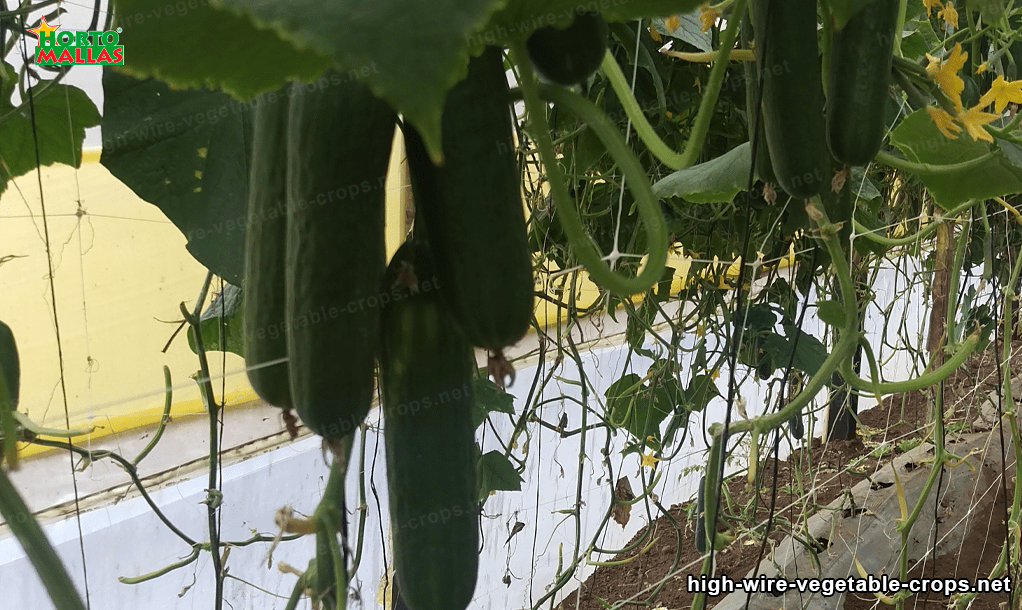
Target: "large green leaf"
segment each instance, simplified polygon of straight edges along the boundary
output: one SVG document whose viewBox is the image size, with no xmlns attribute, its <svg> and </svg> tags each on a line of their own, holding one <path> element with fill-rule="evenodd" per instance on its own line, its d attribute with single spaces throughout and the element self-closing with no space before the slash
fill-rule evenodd
<svg viewBox="0 0 1022 610">
<path fill-rule="evenodd" d="M 939 171 L 920 172 L 917 177 L 929 190 L 935 201 L 947 210 L 971 199 L 984 199 L 1022 192 L 1022 166 L 1013 163 L 1005 151 L 1012 155 L 1019 150 L 1013 144 L 998 141 L 999 148 L 981 141 L 975 141 L 963 132 L 953 141 L 942 134 L 924 110 L 918 110 L 906 117 L 891 133 L 891 142 L 910 161 L 932 165 Z M 949 171 L 940 167 L 972 161 L 991 152 L 997 153 L 990 159 L 979 165 L 967 165 L 961 169 Z"/>
<path fill-rule="evenodd" d="M 8 180 L 28 173 L 37 167 L 60 163 L 80 168 L 82 148 L 86 128 L 98 125 L 101 120 L 98 110 L 82 89 L 69 85 L 44 83 L 31 87 L 33 116 L 28 104 L 12 115 L 6 123 L 0 124 L 0 194 L 4 191 Z M 0 83 L 0 117 L 10 113 L 17 107 L 12 103 L 13 81 Z M 17 74 L 9 64 L 3 64 L 8 74 Z"/>
<path fill-rule="evenodd" d="M 215 0 L 216 5 L 244 13 L 258 22 L 270 25 L 298 44 L 330 57 L 337 69 L 362 79 L 376 95 L 386 100 L 415 125 L 433 156 L 440 155 L 440 133 L 441 113 L 447 90 L 466 76 L 470 48 L 480 49 L 484 41 L 476 36 L 494 13 L 505 5 L 507 0 L 434 0 L 430 2 L 407 0 L 376 0 L 372 2 L 337 2 L 325 3 L 320 0 Z"/>
<path fill-rule="evenodd" d="M 652 188 L 655 195 L 660 198 L 676 196 L 694 203 L 723 203 L 732 201 L 737 194 L 747 187 L 751 164 L 751 146 L 746 142 L 734 148 L 725 154 L 706 162 L 674 172 L 654 184 Z"/>
<path fill-rule="evenodd" d="M 116 15 L 116 26 L 121 29 L 120 42 L 125 48 L 125 64 L 117 69 L 140 78 L 155 77 L 178 88 L 208 87 L 225 91 L 240 99 L 250 99 L 260 93 L 277 89 L 285 82 L 294 79 L 312 81 L 329 66 L 329 58 L 308 49 L 301 49 L 278 32 L 255 24 L 252 19 L 215 6 L 208 1 L 186 3 L 163 0 L 110 0 Z M 316 11 L 307 11 L 310 19 L 322 17 L 322 3 Z M 290 7 L 292 2 L 278 4 Z"/>
<path fill-rule="evenodd" d="M 704 52 L 712 51 L 712 38 L 710 30 L 704 31 L 701 26 L 699 9 L 685 13 L 676 15 L 676 27 L 672 30 L 666 22 L 667 17 L 659 17 L 652 19 L 652 25 L 657 32 L 679 39 Z"/>
<path fill-rule="evenodd" d="M 571 23 L 576 9 L 598 9 L 608 22 L 629 21 L 639 18 L 667 16 L 691 11 L 699 7 L 703 0 L 601 0 L 597 2 L 581 2 L 577 0 L 509 0 L 506 7 L 495 15 L 478 36 L 488 43 L 501 43 L 520 36 L 526 36 L 537 28 L 550 26 L 562 28 Z"/>
<path fill-rule="evenodd" d="M 102 127 L 103 148 L 101 163 L 142 199 L 159 207 L 186 237 L 188 250 L 202 264 L 228 282 L 239 285 L 242 277 L 248 182 L 248 151 L 251 127 L 251 105 L 237 102 L 224 93 L 207 90 L 174 91 L 164 83 L 152 79 L 138 80 L 105 68 L 103 78 L 105 100 Z"/>
</svg>

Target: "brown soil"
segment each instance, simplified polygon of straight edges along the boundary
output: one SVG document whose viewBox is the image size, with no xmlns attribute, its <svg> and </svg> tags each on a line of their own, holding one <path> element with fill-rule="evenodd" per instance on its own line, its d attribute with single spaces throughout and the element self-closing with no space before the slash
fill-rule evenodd
<svg viewBox="0 0 1022 610">
<path fill-rule="evenodd" d="M 887 397 L 881 405 L 860 413 L 859 439 L 826 443 L 814 438 L 810 447 L 800 447 L 787 459 L 777 464 L 777 490 L 770 538 L 779 541 L 788 533 L 788 524 L 800 522 L 797 508 L 805 490 L 816 487 L 816 505 L 825 506 L 902 451 L 898 448 L 881 459 L 869 457 L 851 473 L 847 467 L 852 460 L 869 453 L 880 441 L 924 439 L 933 396 L 929 391 Z M 635 558 L 623 564 L 599 567 L 581 586 L 579 610 L 605 610 L 623 599 L 654 609 L 682 610 L 691 608 L 693 595 L 687 588 L 687 575 L 699 576 L 702 556 L 694 547 L 692 526 L 686 515 L 688 504 L 676 504 L 669 509 L 670 518 L 662 516 L 634 537 L 628 547 L 643 538 L 634 551 L 617 555 L 614 561 Z M 1001 493 L 986 514 L 977 515 L 968 538 L 978 543 L 965 545 L 959 554 L 950 553 L 910 571 L 909 577 L 978 579 L 989 574 L 999 555 L 1006 532 L 1004 525 L 1005 503 Z M 955 404 L 954 414 L 944 419 L 947 432 L 970 431 L 979 403 L 999 384 L 991 350 L 974 356 L 945 382 L 945 411 Z M 730 508 L 722 505 L 722 532 L 729 524 L 747 530 L 759 525 L 761 532 L 770 514 L 774 460 L 768 458 L 759 468 L 757 489 L 747 490 L 745 472 L 725 483 L 731 494 Z M 746 541 L 745 545 L 736 543 L 716 554 L 717 573 L 735 578 L 743 577 L 760 562 L 761 543 Z M 904 607 L 916 610 L 947 608 L 948 597 L 932 593 L 908 598 Z M 1008 610 L 1005 593 L 980 594 L 971 606 L 971 610 Z M 843 610 L 864 610 L 877 608 L 878 600 L 870 594 L 847 594 Z M 576 590 L 563 600 L 556 610 L 576 610 Z M 1022 351 L 1014 348 L 1011 371 L 1022 371 Z M 707 608 L 712 608 L 723 597 L 707 598 Z M 656 540 L 644 553 L 649 540 Z"/>
</svg>

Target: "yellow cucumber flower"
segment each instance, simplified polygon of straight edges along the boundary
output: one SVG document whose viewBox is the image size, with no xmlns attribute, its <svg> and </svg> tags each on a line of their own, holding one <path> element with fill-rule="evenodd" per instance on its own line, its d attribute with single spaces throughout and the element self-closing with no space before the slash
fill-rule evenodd
<svg viewBox="0 0 1022 610">
<path fill-rule="evenodd" d="M 985 104 L 982 103 L 961 113 L 957 118 L 962 124 L 973 140 L 982 140 L 993 143 L 993 138 L 991 134 L 983 128 L 983 125 L 991 122 L 999 117 L 1000 115 L 981 111 Z"/>
<path fill-rule="evenodd" d="M 937 16 L 942 19 L 947 23 L 953 26 L 957 31 L 958 27 L 958 13 L 950 1 L 949 0 L 942 10 L 938 12 Z"/>
<path fill-rule="evenodd" d="M 964 82 L 957 73 L 962 69 L 968 57 L 968 52 L 962 52 L 960 43 L 956 43 L 950 54 L 945 59 L 940 60 L 928 54 L 926 55 L 929 61 L 925 71 L 938 84 L 941 89 L 953 102 L 956 109 L 960 114 L 963 108 L 961 100 L 961 95 L 964 89 Z"/>
<path fill-rule="evenodd" d="M 980 99 L 979 107 L 987 107 L 992 101 L 995 106 L 995 110 L 998 114 L 1002 113 L 1008 103 L 1013 103 L 1017 104 L 1022 103 L 1022 80 L 1018 80 L 1009 82 L 1005 81 L 1003 77 L 999 75 L 991 85 L 990 90 L 983 95 Z"/>
<path fill-rule="evenodd" d="M 705 32 L 710 29 L 717 19 L 717 18 L 721 16 L 721 11 L 716 8 L 711 8 L 709 2 L 705 2 L 700 5 L 700 16 L 701 30 Z"/>
<path fill-rule="evenodd" d="M 925 109 L 941 133 L 950 139 L 958 139 L 954 132 L 960 132 L 961 128 L 954 123 L 954 118 L 947 112 L 941 108 L 929 106 Z"/>
</svg>

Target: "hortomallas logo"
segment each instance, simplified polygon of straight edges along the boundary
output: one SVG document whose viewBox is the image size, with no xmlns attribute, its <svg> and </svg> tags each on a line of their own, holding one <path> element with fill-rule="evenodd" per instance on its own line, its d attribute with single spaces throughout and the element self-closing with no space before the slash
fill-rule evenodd
<svg viewBox="0 0 1022 610">
<path fill-rule="evenodd" d="M 56 31 L 61 27 L 59 24 L 50 26 L 43 17 L 39 26 L 28 31 L 38 35 L 38 43 L 35 55 L 35 63 L 41 65 L 124 65 L 124 53 L 123 46 L 119 45 L 119 30 L 99 31 Z"/>
</svg>

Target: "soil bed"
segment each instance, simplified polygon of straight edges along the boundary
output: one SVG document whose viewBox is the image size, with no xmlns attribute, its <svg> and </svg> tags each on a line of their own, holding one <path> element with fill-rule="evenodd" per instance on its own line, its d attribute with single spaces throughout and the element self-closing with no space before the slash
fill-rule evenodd
<svg viewBox="0 0 1022 610">
<path fill-rule="evenodd" d="M 817 506 L 825 506 L 906 449 L 915 441 L 922 441 L 932 427 L 926 425 L 933 399 L 932 390 L 887 397 L 880 406 L 860 412 L 859 438 L 822 444 L 820 438 L 797 448 L 788 459 L 777 463 L 775 508 L 770 537 L 779 542 L 799 520 L 799 513 L 808 492 Z M 613 557 L 614 561 L 633 559 L 620 565 L 598 567 L 577 591 L 569 592 L 556 610 L 576 610 L 576 596 L 579 610 L 605 610 L 621 601 L 644 602 L 652 609 L 684 610 L 691 607 L 693 595 L 687 589 L 687 575 L 699 576 L 702 556 L 694 547 L 694 532 L 686 513 L 687 504 L 676 504 L 669 509 L 670 517 L 680 525 L 680 532 L 665 515 L 651 523 L 653 545 L 641 552 L 648 543 L 638 544 L 636 550 Z M 1005 538 L 1005 504 L 1003 491 L 983 514 L 975 515 L 968 539 L 976 544 L 966 544 L 959 554 L 953 552 L 910 569 L 909 577 L 969 579 L 985 578 L 995 564 Z M 948 437 L 973 430 L 979 404 L 999 386 L 991 350 L 973 356 L 944 383 L 945 413 L 954 405 L 954 413 L 944 419 Z M 747 490 L 745 472 L 727 481 L 733 509 L 723 508 L 722 519 L 741 532 L 765 523 L 770 515 L 774 461 L 768 458 L 760 467 L 761 482 L 757 489 Z M 760 562 L 761 544 L 745 538 L 716 554 L 717 574 L 741 579 Z M 904 607 L 919 610 L 946 608 L 949 600 L 942 593 L 918 594 L 907 599 Z M 974 610 L 1007 610 L 1005 593 L 979 594 L 970 608 Z M 878 601 L 872 594 L 849 594 L 843 610 L 864 610 L 878 607 Z M 1022 372 L 1022 353 L 1015 347 L 1010 370 Z M 708 598 L 707 608 L 712 608 L 722 597 Z M 888 441 L 887 448 L 876 449 L 884 441 Z M 1010 499 L 1013 488 L 1009 482 L 1007 492 Z M 655 592 L 669 573 L 671 577 Z M 719 531 L 727 531 L 727 524 L 722 524 Z M 644 535 L 641 531 L 630 543 Z"/>
</svg>

